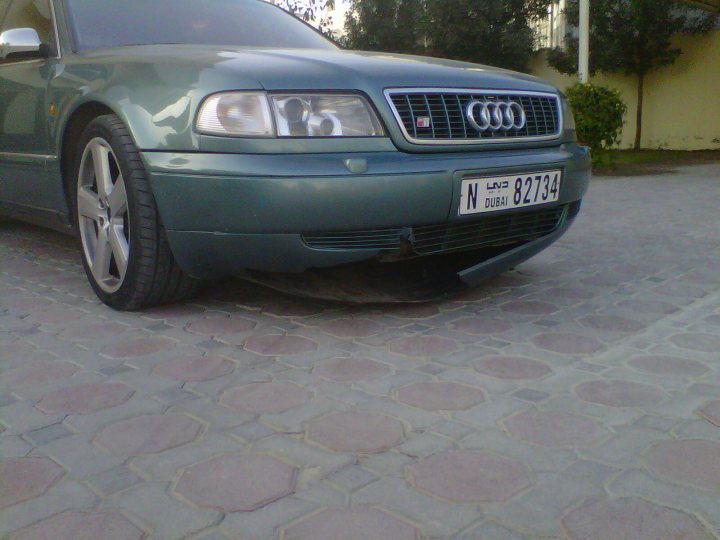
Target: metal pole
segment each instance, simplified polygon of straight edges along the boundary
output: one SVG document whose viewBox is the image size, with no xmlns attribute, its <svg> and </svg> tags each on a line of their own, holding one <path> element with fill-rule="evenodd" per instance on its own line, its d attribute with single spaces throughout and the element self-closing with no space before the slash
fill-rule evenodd
<svg viewBox="0 0 720 540">
<path fill-rule="evenodd" d="M 590 0 L 580 0 L 579 35 L 579 74 L 580 82 L 584 84 L 589 82 L 589 60 L 590 14 Z"/>
</svg>

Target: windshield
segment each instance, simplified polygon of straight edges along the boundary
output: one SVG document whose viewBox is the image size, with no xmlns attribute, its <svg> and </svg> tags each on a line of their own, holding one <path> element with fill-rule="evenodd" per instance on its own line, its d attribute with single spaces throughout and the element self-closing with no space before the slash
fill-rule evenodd
<svg viewBox="0 0 720 540">
<path fill-rule="evenodd" d="M 337 49 L 332 43 L 310 27 L 284 11 L 261 0 L 66 0 L 76 44 L 79 50 L 129 45 L 164 44 L 188 44 L 253 47 Z"/>
</svg>

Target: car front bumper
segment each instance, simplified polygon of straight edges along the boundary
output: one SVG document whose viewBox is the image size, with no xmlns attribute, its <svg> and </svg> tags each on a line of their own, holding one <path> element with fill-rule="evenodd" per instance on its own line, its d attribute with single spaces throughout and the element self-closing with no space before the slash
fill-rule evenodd
<svg viewBox="0 0 720 540">
<path fill-rule="evenodd" d="M 478 217 L 458 215 L 461 182 L 464 177 L 530 173 L 559 168 L 564 171 L 559 200 L 552 205 L 570 205 L 581 200 L 588 187 L 591 167 L 587 149 L 572 143 L 554 147 L 512 151 L 486 151 L 470 153 L 412 154 L 397 152 L 292 154 L 229 154 L 144 152 L 143 156 L 163 223 L 177 263 L 189 274 L 202 279 L 242 273 L 249 270 L 276 272 L 296 272 L 372 259 L 386 253 L 381 249 L 319 249 L 308 246 L 302 234 L 309 233 L 401 229 L 442 224 L 462 224 Z M 575 215 L 571 212 L 551 234 L 481 259 L 458 274 L 465 283 L 473 284 L 524 261 L 552 243 L 566 231 Z"/>
</svg>

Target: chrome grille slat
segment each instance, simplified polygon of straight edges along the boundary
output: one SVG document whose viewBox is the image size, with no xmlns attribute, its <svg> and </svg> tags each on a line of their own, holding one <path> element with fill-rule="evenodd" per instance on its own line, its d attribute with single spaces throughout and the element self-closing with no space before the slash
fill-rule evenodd
<svg viewBox="0 0 720 540">
<path fill-rule="evenodd" d="M 403 133 L 410 142 L 421 144 L 478 144 L 514 141 L 549 140 L 559 137 L 561 128 L 561 115 L 559 99 L 557 95 L 532 92 L 507 92 L 455 89 L 388 89 L 385 93 Z M 526 112 L 527 122 L 523 128 L 509 131 L 478 131 L 471 126 L 465 114 L 466 109 L 471 100 L 488 101 L 514 101 L 520 104 Z M 418 117 L 427 117 L 431 119 L 429 128 L 417 128 Z"/>
</svg>

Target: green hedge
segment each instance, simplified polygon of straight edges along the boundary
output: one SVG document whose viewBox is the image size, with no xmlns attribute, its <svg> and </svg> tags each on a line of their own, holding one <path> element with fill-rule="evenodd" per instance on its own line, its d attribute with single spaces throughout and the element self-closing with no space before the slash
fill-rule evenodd
<svg viewBox="0 0 720 540">
<path fill-rule="evenodd" d="M 575 118 L 578 140 L 589 145 L 597 154 L 604 149 L 608 149 L 618 142 L 622 133 L 623 118 L 628 108 L 622 99 L 620 92 L 606 87 L 589 84 L 578 84 L 566 89 L 566 97 L 573 111 Z"/>
</svg>

